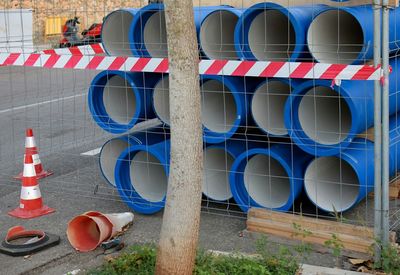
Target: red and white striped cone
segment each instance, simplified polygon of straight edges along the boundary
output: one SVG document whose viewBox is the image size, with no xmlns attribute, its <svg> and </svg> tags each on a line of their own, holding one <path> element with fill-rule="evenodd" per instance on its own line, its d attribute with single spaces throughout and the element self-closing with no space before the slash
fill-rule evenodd
<svg viewBox="0 0 400 275">
<path fill-rule="evenodd" d="M 22 185 L 20 197 L 20 203 L 19 207 L 7 213 L 11 216 L 24 219 L 28 219 L 37 217 L 41 216 L 55 212 L 55 210 L 43 204 L 43 203 L 39 186 L 35 171 L 34 163 L 32 155 L 26 155 L 24 162 L 24 168 L 22 180 Z"/>
<path fill-rule="evenodd" d="M 11 216 L 18 218 L 25 219 L 29 219 L 34 218 L 45 215 L 55 212 L 55 210 L 43 204 L 42 195 L 40 192 L 39 184 L 36 175 L 33 159 L 31 155 L 26 155 L 24 163 L 24 171 L 22 175 L 22 184 L 20 202 L 19 207 L 7 213 Z"/>
<path fill-rule="evenodd" d="M 25 149 L 25 156 L 27 155 L 31 155 L 33 159 L 35 168 L 36 175 L 37 179 L 39 179 L 47 177 L 53 174 L 53 172 L 44 170 L 39 156 L 38 151 L 33 133 L 33 130 L 30 128 L 26 130 Z M 14 177 L 16 179 L 22 179 L 22 174 L 21 172 L 18 176 Z"/>
</svg>

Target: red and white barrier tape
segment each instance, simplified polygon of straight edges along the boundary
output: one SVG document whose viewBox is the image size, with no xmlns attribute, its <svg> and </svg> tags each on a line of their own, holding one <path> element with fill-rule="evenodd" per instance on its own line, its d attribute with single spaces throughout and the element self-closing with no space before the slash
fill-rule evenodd
<svg viewBox="0 0 400 275">
<path fill-rule="evenodd" d="M 201 60 L 199 66 L 200 74 L 207 75 L 243 76 L 252 77 L 288 78 L 311 79 L 350 80 L 381 80 L 382 74 L 381 68 L 368 65 L 354 65 L 290 62 L 244 61 L 212 60 Z M 146 58 L 124 57 L 76 55 L 40 54 L 0 53 L 0 66 L 21 66 L 51 68 L 61 68 L 91 70 L 113 70 L 133 72 L 145 72 L 168 73 L 168 59 L 164 58 Z"/>
<path fill-rule="evenodd" d="M 61 48 L 44 50 L 39 53 L 47 54 L 68 55 L 93 55 L 104 54 L 105 52 L 103 47 L 101 43 L 96 43 L 98 44 L 92 44 L 86 45 L 67 48 Z"/>
</svg>

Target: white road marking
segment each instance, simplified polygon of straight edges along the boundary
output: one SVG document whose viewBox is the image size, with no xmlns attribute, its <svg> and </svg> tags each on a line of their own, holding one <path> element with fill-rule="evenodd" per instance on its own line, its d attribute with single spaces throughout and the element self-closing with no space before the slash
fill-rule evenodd
<svg viewBox="0 0 400 275">
<path fill-rule="evenodd" d="M 94 149 L 80 154 L 83 156 L 94 156 L 99 154 L 101 150 L 101 147 Z"/>
<path fill-rule="evenodd" d="M 43 105 L 60 101 L 73 99 L 79 97 L 85 96 L 88 94 L 86 93 L 82 93 L 84 94 L 80 94 L 66 97 L 50 100 L 36 103 L 32 104 L 25 105 L 11 108 L 2 110 L 0 110 L 0 114 L 21 110 L 28 108 L 30 108 Z"/>
</svg>

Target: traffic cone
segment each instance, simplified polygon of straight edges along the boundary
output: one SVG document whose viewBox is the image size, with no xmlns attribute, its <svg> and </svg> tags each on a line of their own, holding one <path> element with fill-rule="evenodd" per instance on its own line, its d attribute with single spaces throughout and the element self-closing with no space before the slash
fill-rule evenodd
<svg viewBox="0 0 400 275">
<path fill-rule="evenodd" d="M 78 216 L 73 219 L 68 223 L 67 232 L 67 237 L 72 246 L 77 250 L 82 252 L 86 252 L 94 250 L 104 241 L 110 239 L 112 231 L 112 224 L 107 218 L 102 215 L 91 216 L 84 214 Z"/>
<path fill-rule="evenodd" d="M 39 186 L 36 176 L 34 164 L 32 155 L 25 155 L 24 166 L 22 181 L 22 187 L 20 197 L 20 203 L 19 207 L 7 213 L 11 216 L 24 219 L 28 219 L 37 217 L 41 216 L 55 212 L 55 210 L 47 206 L 43 205 L 43 203 Z"/>
<path fill-rule="evenodd" d="M 44 178 L 53 174 L 53 172 L 44 170 L 42 165 L 40 159 L 36 145 L 35 139 L 33 134 L 33 130 L 29 127 L 26 131 L 25 148 L 25 155 L 31 155 L 33 159 L 35 168 L 36 175 L 37 179 L 39 179 Z M 19 175 L 14 178 L 16 179 L 22 179 L 22 173 L 19 174 Z"/>
<path fill-rule="evenodd" d="M 119 235 L 123 233 L 127 227 L 133 222 L 134 214 L 129 212 L 123 213 L 104 214 L 96 211 L 90 211 L 77 216 L 68 223 L 67 232 L 67 237 L 71 245 L 77 250 L 83 252 L 87 252 L 96 249 L 101 243 Z"/>
</svg>

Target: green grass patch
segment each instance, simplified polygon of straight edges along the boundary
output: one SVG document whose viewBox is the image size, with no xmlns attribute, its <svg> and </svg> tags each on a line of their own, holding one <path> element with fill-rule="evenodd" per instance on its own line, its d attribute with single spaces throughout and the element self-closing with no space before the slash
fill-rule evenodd
<svg viewBox="0 0 400 275">
<path fill-rule="evenodd" d="M 239 254 L 225 255 L 216 255 L 209 253 L 199 251 L 196 260 L 196 265 L 193 274 L 200 275 L 221 275 L 225 274 L 234 275 L 251 275 L 255 274 L 266 275 L 290 275 L 295 274 L 298 269 L 298 264 L 295 258 L 287 251 L 282 251 L 276 255 L 269 255 L 266 253 L 256 257 L 245 257 Z M 118 275 L 126 274 L 149 275 L 154 274 L 156 258 L 156 249 L 154 245 L 145 245 L 141 246 L 137 245 L 128 249 L 128 251 L 115 258 L 110 260 L 97 269 L 88 272 L 88 274 L 95 275 Z"/>
</svg>

